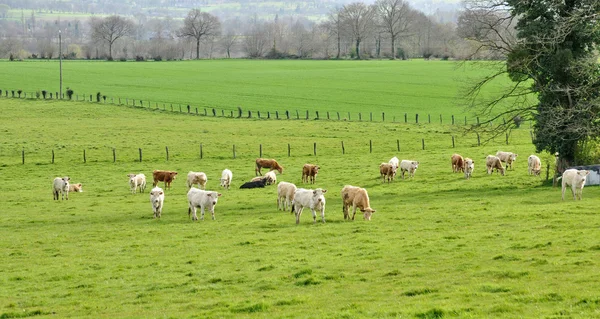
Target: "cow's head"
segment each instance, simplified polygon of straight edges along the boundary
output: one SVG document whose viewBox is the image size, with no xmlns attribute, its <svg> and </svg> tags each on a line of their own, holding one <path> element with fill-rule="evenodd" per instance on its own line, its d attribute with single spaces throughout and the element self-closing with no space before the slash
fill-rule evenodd
<svg viewBox="0 0 600 319">
<path fill-rule="evenodd" d="M 316 165 L 312 167 L 312 173 L 315 175 L 319 172 L 317 171 L 321 168 L 320 167 Z"/>
<path fill-rule="evenodd" d="M 77 192 L 83 192 L 82 188 L 82 184 L 80 183 L 76 184 L 73 184 L 74 188 L 74 191 Z"/>
<path fill-rule="evenodd" d="M 364 217 L 364 219 L 370 221 L 371 219 L 372 214 L 376 212 L 376 210 L 374 210 L 369 207 L 368 207 L 363 210 L 362 210 Z"/>
<path fill-rule="evenodd" d="M 584 186 L 586 181 L 588 174 L 589 176 L 590 171 L 588 170 L 579 170 L 577 171 L 577 175 L 579 178 L 579 182 L 577 186 L 582 187 Z"/>
<path fill-rule="evenodd" d="M 207 193 L 207 197 L 208 197 L 212 205 L 213 206 L 217 204 L 218 198 L 219 197 L 223 194 L 215 192 L 209 192 L 211 193 Z"/>
<path fill-rule="evenodd" d="M 325 197 L 322 195 L 328 191 L 325 189 L 318 188 L 315 190 L 313 190 L 313 197 L 316 201 L 318 203 L 325 203 Z"/>
<path fill-rule="evenodd" d="M 278 170 L 281 175 L 283 171 L 283 167 L 278 164 L 276 164 L 277 167 L 276 168 L 277 172 Z"/>
<path fill-rule="evenodd" d="M 510 157 L 512 161 L 516 161 L 516 159 L 518 155 L 519 154 L 511 153 Z"/>
<path fill-rule="evenodd" d="M 137 175 L 135 174 L 127 174 L 127 176 L 130 180 Z"/>
<path fill-rule="evenodd" d="M 178 173 L 176 172 L 169 172 L 169 176 L 172 177 L 170 178 L 174 180 Z"/>
</svg>

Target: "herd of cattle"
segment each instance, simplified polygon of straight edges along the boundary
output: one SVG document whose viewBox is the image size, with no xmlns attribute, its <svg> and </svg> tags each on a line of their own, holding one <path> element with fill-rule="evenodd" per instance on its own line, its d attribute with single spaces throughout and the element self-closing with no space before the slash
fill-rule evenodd
<svg viewBox="0 0 600 319">
<path fill-rule="evenodd" d="M 289 208 L 295 215 L 297 225 L 304 208 L 310 209 L 315 223 L 319 211 L 323 223 L 325 223 L 325 194 L 328 190 L 319 188 L 313 189 L 299 188 L 292 183 L 281 181 L 277 186 L 277 208 L 286 212 Z M 201 213 L 200 220 L 204 219 L 205 209 L 210 212 L 214 221 L 215 217 L 214 208 L 221 194 L 214 191 L 207 191 L 205 187 L 208 179 L 206 173 L 190 171 L 187 176 L 186 184 L 188 189 L 187 197 L 188 201 L 188 216 L 197 221 L 197 209 L 200 208 Z M 363 213 L 364 219 L 370 220 L 375 210 L 371 208 L 368 193 L 365 188 L 345 184 L 341 191 L 344 219 L 354 219 L 357 209 Z M 283 167 L 274 159 L 257 158 L 255 172 L 258 176 L 240 186 L 241 189 L 248 188 L 260 188 L 277 183 L 276 171 L 283 174 Z M 164 190 L 156 185 L 160 182 L 164 182 L 164 187 L 170 189 L 172 183 L 178 173 L 173 171 L 154 170 L 153 175 L 153 187 L 150 193 L 150 200 L 152 205 L 154 218 L 160 218 L 162 213 L 165 195 Z M 413 178 L 420 162 L 412 160 L 400 160 L 394 156 L 388 163 L 381 163 L 379 167 L 382 182 L 391 182 L 395 177 L 399 167 L 403 180 L 406 172 L 409 178 Z M 570 186 L 574 199 L 582 199 L 582 192 L 589 170 L 566 169 L 562 175 L 562 200 L 564 196 L 566 187 Z M 486 160 L 487 173 L 492 174 L 494 170 L 504 176 L 507 169 L 511 168 L 517 157 L 515 153 L 499 151 L 494 155 L 487 155 Z M 82 183 L 72 184 L 69 177 L 56 177 L 53 182 L 53 200 L 68 199 L 69 192 L 83 192 Z M 464 158 L 458 154 L 453 154 L 451 158 L 452 172 L 463 172 L 466 179 L 470 179 L 474 168 L 474 161 L 470 158 Z M 131 193 L 142 192 L 146 189 L 146 175 L 140 174 L 127 174 Z M 304 164 L 302 171 L 302 182 L 314 184 L 320 167 L 312 164 Z M 537 155 L 530 155 L 528 159 L 528 174 L 538 176 L 541 171 L 541 161 Z M 223 169 L 220 181 L 221 187 L 226 189 L 230 188 L 233 175 L 231 170 Z M 263 176 L 261 172 L 262 167 L 270 170 Z M 352 214 L 350 217 L 350 207 L 352 207 Z"/>
</svg>

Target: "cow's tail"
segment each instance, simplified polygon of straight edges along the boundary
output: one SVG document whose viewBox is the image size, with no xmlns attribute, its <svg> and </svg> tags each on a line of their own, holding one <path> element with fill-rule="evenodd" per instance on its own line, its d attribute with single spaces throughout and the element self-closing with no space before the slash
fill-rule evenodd
<svg viewBox="0 0 600 319">
<path fill-rule="evenodd" d="M 294 201 L 292 201 L 291 204 L 291 213 L 295 213 L 295 208 Z"/>
</svg>

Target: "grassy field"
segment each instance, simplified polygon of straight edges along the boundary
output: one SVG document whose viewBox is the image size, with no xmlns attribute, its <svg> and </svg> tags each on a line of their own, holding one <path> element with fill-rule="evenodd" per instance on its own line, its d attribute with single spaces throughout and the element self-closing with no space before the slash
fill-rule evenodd
<svg viewBox="0 0 600 319">
<path fill-rule="evenodd" d="M 71 87 L 79 99 L 94 97 L 98 91 L 107 96 L 109 101 L 141 100 L 154 105 L 158 103 L 191 105 L 192 109 L 214 108 L 227 111 L 234 110 L 240 105 L 243 110 L 281 112 L 299 113 L 319 111 L 324 118 L 326 112 L 353 113 L 352 118 L 356 119 L 360 111 L 365 118 L 372 111 L 376 119 L 381 119 L 381 113 L 385 111 L 387 120 L 404 120 L 404 114 L 408 113 L 413 121 L 417 112 L 421 114 L 422 121 L 429 112 L 435 119 L 441 114 L 448 122 L 451 115 L 467 116 L 471 124 L 476 119 L 472 110 L 465 110 L 461 94 L 470 80 L 490 71 L 473 64 L 463 65 L 449 61 L 288 61 L 209 60 L 205 61 L 147 62 L 63 61 L 63 88 Z M 0 62 L 4 76 L 0 78 L 0 90 L 22 90 L 31 94 L 43 90 L 56 93 L 59 89 L 59 61 L 39 61 L 11 62 Z M 490 87 L 489 94 L 500 87 Z M 499 80 L 497 85 L 507 83 Z"/>
<path fill-rule="evenodd" d="M 585 188 L 583 202 L 560 201 L 560 190 L 544 185 L 540 178 L 527 175 L 526 157 L 533 152 L 528 129 L 514 130 L 508 146 L 502 139 L 477 148 L 472 136 L 458 136 L 455 150 L 450 145 L 454 127 L 444 125 L 322 121 L 275 121 L 202 117 L 130 107 L 71 102 L 0 99 L 0 173 L 3 178 L 3 201 L 0 220 L 0 250 L 3 254 L 0 270 L 0 317 L 83 318 L 478 318 L 600 318 L 598 266 L 598 187 Z M 301 185 L 301 166 L 308 162 L 322 166 L 315 186 L 327 189 L 326 224 L 314 224 L 306 210 L 298 227 L 289 212 L 276 211 L 276 186 L 258 190 L 240 190 L 238 185 L 254 176 L 253 163 L 261 143 L 265 157 L 276 157 L 286 170 L 277 179 Z M 190 170 L 208 173 L 208 189 L 219 190 L 218 179 L 223 168 L 233 170 L 233 189 L 224 191 L 216 207 L 216 220 L 192 222 L 187 217 L 185 174 Z M 153 169 L 177 170 L 181 175 L 167 192 L 162 220 L 154 220 L 147 193 L 130 195 L 125 174 L 138 171 L 150 176 Z M 374 213 L 372 221 L 343 221 L 339 191 L 347 183 L 368 188 Z M 394 156 L 421 162 L 413 180 L 397 180 L 388 185 L 379 182 L 378 164 Z M 483 157 L 500 149 L 519 153 L 515 169 L 504 176 L 485 174 Z M 51 201 L 51 180 L 65 174 L 84 185 L 84 193 L 71 194 L 69 201 Z M 449 158 L 454 151 L 475 159 L 477 169 L 470 181 L 451 172 Z M 199 160 L 198 143 L 204 144 L 204 158 Z M 144 148 L 144 161 L 137 161 L 138 148 Z M 26 165 L 21 165 L 21 149 L 26 148 Z M 50 164 L 50 150 L 56 150 L 55 164 Z M 117 163 L 112 163 L 112 147 L 117 149 Z M 166 162 L 164 146 L 170 146 L 170 159 Z M 345 141 L 347 154 L 341 155 L 341 141 Z M 82 162 L 82 150 L 87 149 L 87 164 Z M 428 140 L 425 151 L 421 149 L 421 138 Z M 401 140 L 401 152 L 396 150 L 396 139 Z M 312 153 L 315 141 L 318 146 L 317 157 Z M 232 146 L 236 144 L 237 156 L 233 159 Z M 373 152 L 369 154 L 369 140 L 373 140 Z M 287 157 L 287 144 L 291 144 L 291 156 Z M 545 166 L 550 156 L 541 154 Z"/>
</svg>

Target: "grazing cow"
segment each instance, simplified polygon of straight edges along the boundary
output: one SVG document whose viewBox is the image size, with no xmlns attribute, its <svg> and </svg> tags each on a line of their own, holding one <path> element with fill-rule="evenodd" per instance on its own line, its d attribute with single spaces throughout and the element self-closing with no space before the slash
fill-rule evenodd
<svg viewBox="0 0 600 319">
<path fill-rule="evenodd" d="M 393 165 L 395 170 L 399 167 L 399 163 L 400 163 L 398 158 L 397 157 L 393 157 L 388 163 Z"/>
<path fill-rule="evenodd" d="M 205 173 L 203 172 L 196 172 L 190 171 L 187 175 L 187 179 L 186 183 L 189 190 L 193 185 L 197 184 L 201 189 L 205 189 L 205 186 L 207 182 L 207 177 Z"/>
<path fill-rule="evenodd" d="M 69 192 L 83 192 L 82 185 L 81 183 L 74 184 L 70 183 L 69 186 Z"/>
<path fill-rule="evenodd" d="M 382 183 L 385 182 L 386 178 L 387 178 L 388 183 L 393 179 L 396 173 L 396 170 L 393 164 L 385 163 L 381 163 L 379 167 L 380 169 L 380 174 L 382 179 Z"/>
<path fill-rule="evenodd" d="M 375 213 L 375 210 L 370 207 L 369 199 L 368 194 L 366 189 L 350 185 L 345 185 L 341 191 L 341 195 L 343 203 L 343 207 L 344 219 L 350 219 L 354 220 L 357 207 L 364 215 L 364 219 L 365 219 L 370 221 L 372 213 Z M 353 212 L 352 217 L 349 216 L 349 207 L 352 206 Z"/>
<path fill-rule="evenodd" d="M 404 176 L 405 172 L 408 172 L 408 176 L 411 178 L 415 176 L 414 175 L 418 167 L 419 162 L 415 161 L 406 160 L 402 160 L 400 164 L 402 179 L 404 179 Z"/>
<path fill-rule="evenodd" d="M 461 171 L 464 172 L 465 168 L 465 161 L 463 157 L 461 155 L 457 154 L 453 154 L 451 157 L 452 169 L 454 173 L 461 172 Z"/>
<path fill-rule="evenodd" d="M 150 200 L 152 205 L 153 211 L 153 217 L 156 218 L 160 218 L 162 213 L 164 201 L 164 190 L 159 187 L 155 187 L 151 190 L 150 195 Z"/>
<path fill-rule="evenodd" d="M 465 177 L 466 179 L 470 179 L 473 171 L 474 171 L 474 162 L 473 160 L 469 158 L 465 158 L 464 164 L 464 171 Z"/>
<path fill-rule="evenodd" d="M 541 161 L 539 157 L 535 155 L 530 155 L 528 158 L 528 174 L 531 175 L 539 176 L 541 171 Z"/>
<path fill-rule="evenodd" d="M 591 171 L 586 170 L 568 169 L 563 172 L 562 176 L 557 179 L 562 179 L 562 200 L 564 200 L 565 191 L 567 186 L 571 186 L 572 193 L 575 201 L 578 194 L 580 201 L 582 198 L 582 192 L 586 182 L 587 177 Z"/>
<path fill-rule="evenodd" d="M 66 176 L 64 177 L 56 177 L 53 181 L 53 197 L 54 201 L 59 199 L 59 194 L 61 195 L 61 199 L 64 200 L 66 195 L 66 200 L 68 200 L 68 197 L 70 186 L 69 184 L 70 178 Z"/>
<path fill-rule="evenodd" d="M 500 159 L 496 156 L 492 155 L 487 155 L 486 160 L 487 174 L 492 174 L 494 169 L 496 169 L 496 172 L 500 171 L 501 175 L 504 176 L 505 174 L 505 169 Z"/>
<path fill-rule="evenodd" d="M 197 208 L 200 208 L 201 212 L 201 217 L 199 218 L 203 221 L 205 209 L 208 209 L 212 216 L 212 219 L 215 220 L 214 208 L 217 203 L 218 199 L 222 194 L 213 191 L 209 191 L 201 190 L 193 187 L 188 191 L 187 196 L 189 205 L 188 212 L 188 217 L 192 214 L 192 220 L 198 220 L 196 212 Z"/>
<path fill-rule="evenodd" d="M 294 197 L 295 192 L 297 189 L 296 185 L 291 183 L 282 181 L 278 183 L 277 189 L 278 193 L 277 204 L 279 210 L 287 211 L 288 205 L 291 208 Z"/>
<path fill-rule="evenodd" d="M 232 178 L 232 174 L 231 170 L 227 169 L 225 169 L 222 171 L 222 175 L 220 180 L 221 184 L 221 187 L 228 189 L 230 188 L 230 186 Z"/>
<path fill-rule="evenodd" d="M 256 175 L 262 175 L 261 170 L 261 168 L 268 168 L 272 170 L 278 170 L 281 175 L 283 171 L 283 167 L 274 159 L 269 159 L 257 158 L 256 161 L 256 166 L 255 171 Z"/>
<path fill-rule="evenodd" d="M 144 191 L 146 187 L 146 178 L 144 174 L 128 174 L 129 180 L 130 190 L 134 195 L 139 187 L 140 192 Z"/>
<path fill-rule="evenodd" d="M 276 174 L 274 170 L 267 172 L 264 177 L 265 177 L 267 185 L 275 184 L 277 180 Z"/>
<path fill-rule="evenodd" d="M 296 224 L 299 224 L 301 214 L 304 208 L 307 207 L 311 210 L 313 217 L 313 222 L 316 223 L 316 210 L 319 210 L 321 214 L 322 222 L 325 223 L 324 212 L 325 214 L 325 206 L 326 202 L 324 196 L 327 190 L 319 188 L 315 189 L 316 190 L 299 188 L 295 191 L 294 198 L 292 206 L 292 212 L 295 212 L 296 220 Z"/>
<path fill-rule="evenodd" d="M 506 163 L 506 168 L 507 170 L 510 166 L 510 169 L 512 169 L 512 163 L 515 162 L 518 155 L 519 154 L 511 153 L 513 152 L 508 152 L 498 151 L 496 154 L 496 155 L 500 160 L 501 162 Z"/>
<path fill-rule="evenodd" d="M 264 177 L 260 179 L 259 180 L 247 182 L 241 185 L 240 188 L 240 189 L 259 188 L 264 188 L 266 184 L 266 180 Z"/>
<path fill-rule="evenodd" d="M 319 166 L 311 164 L 306 164 L 303 166 L 302 175 L 302 182 L 304 183 L 308 183 L 310 178 L 310 183 L 314 184 L 316 180 L 316 175 L 317 175 L 320 168 Z"/>
<path fill-rule="evenodd" d="M 178 173 L 173 171 L 154 170 L 153 173 L 153 188 L 157 185 L 159 181 L 163 181 L 165 184 L 165 188 L 171 189 L 170 188 L 172 182 L 176 177 Z"/>
</svg>

